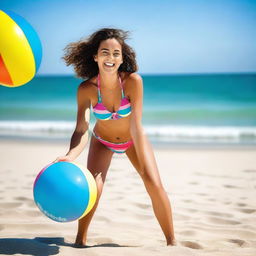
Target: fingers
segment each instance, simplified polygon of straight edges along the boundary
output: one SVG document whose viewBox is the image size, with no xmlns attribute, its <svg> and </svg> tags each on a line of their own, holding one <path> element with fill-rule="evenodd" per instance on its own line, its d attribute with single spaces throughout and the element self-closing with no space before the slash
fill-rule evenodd
<svg viewBox="0 0 256 256">
<path fill-rule="evenodd" d="M 57 157 L 52 163 L 55 163 L 63 161 L 71 162 L 71 161 L 70 157 L 66 156 L 59 156 L 61 157 Z"/>
<path fill-rule="evenodd" d="M 57 163 L 59 160 L 59 158 L 57 158 L 51 163 Z"/>
<path fill-rule="evenodd" d="M 52 162 L 55 163 L 62 161 L 66 161 L 65 157 L 58 157 Z"/>
</svg>

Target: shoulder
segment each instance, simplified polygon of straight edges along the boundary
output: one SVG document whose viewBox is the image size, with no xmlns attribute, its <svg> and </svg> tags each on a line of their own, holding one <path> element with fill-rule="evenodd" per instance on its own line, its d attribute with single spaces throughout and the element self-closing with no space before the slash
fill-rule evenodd
<svg viewBox="0 0 256 256">
<path fill-rule="evenodd" d="M 80 102 L 90 102 L 94 99 L 97 92 L 97 84 L 96 87 L 93 79 L 88 79 L 88 80 L 81 82 L 79 86 L 78 85 L 77 94 L 77 100 Z"/>
<path fill-rule="evenodd" d="M 128 91 L 132 91 L 137 88 L 140 87 L 138 88 L 143 88 L 143 81 L 141 76 L 137 73 L 130 73 L 126 72 L 124 76 L 125 88 Z"/>
<path fill-rule="evenodd" d="M 135 73 L 127 73 L 127 75 L 125 83 L 125 90 L 128 97 L 131 98 L 138 95 L 142 95 L 143 93 L 143 82 L 142 78 L 139 74 Z"/>
<path fill-rule="evenodd" d="M 97 84 L 95 84 L 94 78 L 90 78 L 92 79 L 89 79 L 80 83 L 80 85 L 78 87 L 78 93 L 88 93 L 86 94 L 94 93 L 96 88 L 97 88 Z"/>
<path fill-rule="evenodd" d="M 135 73 L 127 73 L 129 72 L 125 73 L 124 84 L 124 88 L 126 96 L 131 100 L 132 99 L 138 99 L 138 97 L 141 98 L 143 97 L 143 82 L 142 78 L 139 74 Z"/>
<path fill-rule="evenodd" d="M 78 88 L 80 90 L 86 90 L 88 91 L 94 88 L 95 87 L 97 87 L 97 84 L 95 82 L 95 78 L 92 78 L 81 82 Z"/>
<path fill-rule="evenodd" d="M 123 74 L 122 75 L 125 81 L 131 83 L 138 82 L 142 82 L 142 77 L 137 73 L 133 73 L 123 72 Z"/>
</svg>

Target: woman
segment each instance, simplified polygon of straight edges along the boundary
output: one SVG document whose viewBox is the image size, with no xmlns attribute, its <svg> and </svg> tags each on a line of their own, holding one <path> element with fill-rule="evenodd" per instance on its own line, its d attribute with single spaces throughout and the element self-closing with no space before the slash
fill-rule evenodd
<svg viewBox="0 0 256 256">
<path fill-rule="evenodd" d="M 98 204 L 112 157 L 114 153 L 125 153 L 143 180 L 147 191 L 151 199 L 155 215 L 161 227 L 166 239 L 167 245 L 175 245 L 175 240 L 170 202 L 161 182 L 158 170 L 152 148 L 144 132 L 141 121 L 142 117 L 143 93 L 143 86 L 141 77 L 136 73 L 137 67 L 134 50 L 125 43 L 128 33 L 122 30 L 105 28 L 94 33 L 85 41 L 80 41 L 76 43 L 72 43 L 66 47 L 64 59 L 68 65 L 73 65 L 78 77 L 88 79 L 81 83 L 78 89 L 77 96 L 77 102 L 78 106 L 76 127 L 71 139 L 69 152 L 65 156 L 59 157 L 54 161 L 74 161 L 87 144 L 90 112 L 90 105 L 97 120 L 90 143 L 88 156 L 87 167 L 94 177 L 96 181 L 98 192 L 97 200 L 94 207 L 86 216 L 79 220 L 79 225 L 76 240 L 76 245 L 86 245 L 87 230 Z"/>
</svg>

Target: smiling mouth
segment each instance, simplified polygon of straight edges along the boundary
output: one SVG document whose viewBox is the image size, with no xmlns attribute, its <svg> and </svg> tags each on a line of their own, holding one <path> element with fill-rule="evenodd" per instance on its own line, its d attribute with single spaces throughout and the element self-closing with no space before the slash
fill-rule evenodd
<svg viewBox="0 0 256 256">
<path fill-rule="evenodd" d="M 114 65 L 116 64 L 107 62 L 103 64 L 107 67 L 114 67 Z"/>
</svg>

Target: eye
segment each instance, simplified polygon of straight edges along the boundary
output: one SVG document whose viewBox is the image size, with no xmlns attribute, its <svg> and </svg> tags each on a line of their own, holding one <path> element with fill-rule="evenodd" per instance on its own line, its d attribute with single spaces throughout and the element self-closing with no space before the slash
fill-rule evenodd
<svg viewBox="0 0 256 256">
<path fill-rule="evenodd" d="M 120 54 L 118 53 L 114 53 L 114 56 L 118 57 Z"/>
</svg>

